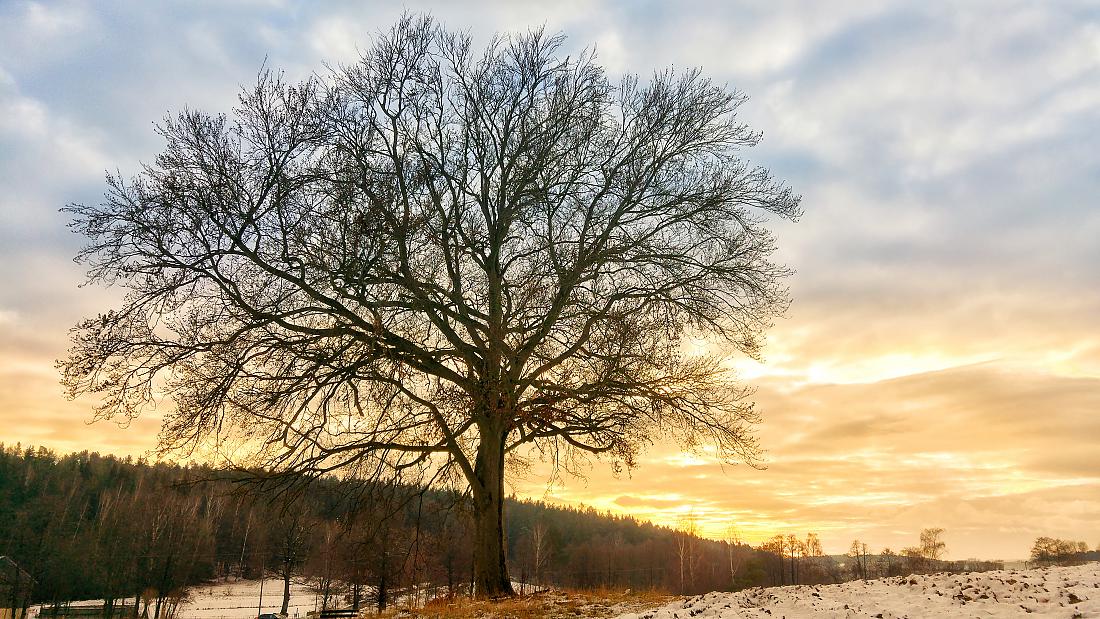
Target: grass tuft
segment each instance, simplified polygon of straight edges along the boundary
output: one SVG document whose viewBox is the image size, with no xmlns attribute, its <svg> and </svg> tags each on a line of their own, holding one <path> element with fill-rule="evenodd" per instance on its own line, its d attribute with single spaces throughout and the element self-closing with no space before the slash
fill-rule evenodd
<svg viewBox="0 0 1100 619">
<path fill-rule="evenodd" d="M 622 614 L 655 608 L 667 603 L 676 597 L 662 592 L 613 589 L 579 590 L 567 589 L 563 590 L 555 589 L 549 591 L 513 597 L 497 601 L 478 600 L 465 597 L 443 597 L 432 600 L 422 608 L 395 610 L 397 616 L 419 619 L 524 619 L 547 618 L 553 619 L 608 618 Z"/>
</svg>

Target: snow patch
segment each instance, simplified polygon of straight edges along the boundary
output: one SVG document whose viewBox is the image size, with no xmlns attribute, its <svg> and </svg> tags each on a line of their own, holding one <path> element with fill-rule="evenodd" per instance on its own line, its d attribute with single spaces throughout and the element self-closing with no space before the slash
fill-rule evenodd
<svg viewBox="0 0 1100 619">
<path fill-rule="evenodd" d="M 927 617 L 1048 617 L 1071 618 L 1100 617 L 1100 562 L 1080 566 L 970 573 L 917 575 L 851 582 L 834 585 L 757 588 L 731 593 L 715 592 L 678 601 L 654 610 L 621 615 L 618 619 L 712 619 L 826 617 L 893 619 Z"/>
</svg>

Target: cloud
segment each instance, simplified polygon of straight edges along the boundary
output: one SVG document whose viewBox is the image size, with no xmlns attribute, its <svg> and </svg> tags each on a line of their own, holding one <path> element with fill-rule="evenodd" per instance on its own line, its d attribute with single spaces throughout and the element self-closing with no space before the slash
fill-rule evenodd
<svg viewBox="0 0 1100 619">
<path fill-rule="evenodd" d="M 614 499 L 614 504 L 629 509 L 644 507 L 663 509 L 677 509 L 685 506 L 685 500 L 681 495 L 674 498 L 646 497 L 641 497 L 629 495 L 623 495 Z"/>
<path fill-rule="evenodd" d="M 967 3 L 777 1 L 765 5 L 707 0 L 677 4 L 571 0 L 551 4 L 502 1 L 478 5 L 433 1 L 410 4 L 484 41 L 494 32 L 539 27 L 567 33 L 569 53 L 594 44 L 612 74 L 694 66 L 750 95 L 740 114 L 765 140 L 747 155 L 802 192 L 807 213 L 797 225 L 776 221 L 780 259 L 796 268 L 791 312 L 772 329 L 764 363 L 736 361 L 746 379 L 757 386 L 770 468 L 723 467 L 704 454 L 685 456 L 673 445 L 658 444 L 631 479 L 594 466 L 588 485 L 571 481 L 550 497 L 633 513 L 669 524 L 692 510 L 714 536 L 733 520 L 754 541 L 780 530 L 819 530 L 829 549 L 842 550 L 857 535 L 877 547 L 911 545 L 921 525 L 944 525 L 953 555 L 1019 557 L 1036 534 L 1078 538 L 1093 531 L 1100 506 L 1094 445 L 1100 374 L 1100 150 L 1100 14 L 1089 1 Z M 350 62 L 372 34 L 389 27 L 405 7 L 346 1 L 317 6 L 299 1 L 169 5 L 128 0 L 98 2 L 0 2 L 0 262 L 0 439 L 140 454 L 154 445 L 155 418 L 124 432 L 109 424 L 86 425 L 92 403 L 61 400 L 52 360 L 64 355 L 70 324 L 111 306 L 118 292 L 76 288 L 82 276 L 70 260 L 79 244 L 56 209 L 66 203 L 99 200 L 104 169 L 132 173 L 161 148 L 151 124 L 184 107 L 226 112 L 264 63 L 300 80 L 330 62 Z M 542 497 L 545 478 L 516 479 L 518 490 Z"/>
<path fill-rule="evenodd" d="M 1023 558 L 1032 539 L 1055 530 L 1080 537 L 1089 528 L 1089 518 L 1100 509 L 1100 467 L 1085 436 L 1100 436 L 1100 379 L 1058 376 L 981 364 L 867 383 L 810 385 L 778 391 L 772 383 L 763 384 L 756 397 L 766 416 L 761 438 L 769 450 L 766 470 L 724 466 L 703 456 L 689 462 L 677 458 L 675 445 L 661 444 L 643 458 L 633 476 L 617 480 L 595 466 L 586 485 L 568 481 L 553 491 L 558 500 L 622 508 L 672 526 L 688 510 L 696 514 L 706 534 L 719 537 L 732 522 L 756 540 L 780 532 L 818 530 L 827 548 L 840 553 L 854 536 L 867 536 L 875 545 L 912 546 L 921 527 L 942 526 L 954 533 L 953 556 Z M 638 480 L 644 480 L 645 494 L 638 494 Z"/>
<path fill-rule="evenodd" d="M 27 2 L 25 6 L 25 14 L 24 26 L 28 35 L 36 37 L 56 38 L 77 36 L 87 23 L 87 14 L 79 7 L 71 4 L 65 5 L 47 5 L 40 2 Z"/>
</svg>

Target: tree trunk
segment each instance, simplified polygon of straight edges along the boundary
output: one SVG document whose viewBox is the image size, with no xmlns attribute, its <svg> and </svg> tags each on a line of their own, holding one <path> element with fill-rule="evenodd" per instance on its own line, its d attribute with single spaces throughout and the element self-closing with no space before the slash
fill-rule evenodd
<svg viewBox="0 0 1100 619">
<path fill-rule="evenodd" d="M 289 562 L 284 566 L 283 577 L 283 595 L 280 613 L 285 616 L 288 615 L 289 602 L 290 598 L 291 571 Z"/>
<path fill-rule="evenodd" d="M 480 433 L 480 443 L 474 470 L 476 478 L 472 484 L 475 531 L 474 566 L 474 594 L 480 598 L 489 598 L 514 595 L 506 565 L 504 526 L 504 449 L 506 433 L 498 427 L 498 423 L 488 422 L 479 425 Z"/>
<path fill-rule="evenodd" d="M 14 582 L 10 589 L 11 598 L 9 606 L 12 610 L 12 614 L 13 618 L 18 619 L 18 610 L 20 607 L 17 596 L 22 592 L 21 573 L 20 569 L 13 561 L 11 564 L 13 570 Z"/>
<path fill-rule="evenodd" d="M 387 593 L 387 581 L 385 567 L 383 569 L 379 575 L 377 597 L 377 606 L 379 614 L 380 614 L 386 610 L 388 602 Z M 383 561 L 383 567 L 385 565 L 385 561 Z"/>
<path fill-rule="evenodd" d="M 252 511 L 250 507 L 243 538 L 239 562 L 238 565 L 238 578 L 243 579 L 244 577 L 244 564 L 247 542 L 250 531 Z"/>
</svg>

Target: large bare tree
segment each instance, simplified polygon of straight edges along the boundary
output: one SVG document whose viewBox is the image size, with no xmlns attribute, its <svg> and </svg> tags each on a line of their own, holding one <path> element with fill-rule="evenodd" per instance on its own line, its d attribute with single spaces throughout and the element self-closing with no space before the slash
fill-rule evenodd
<svg viewBox="0 0 1100 619">
<path fill-rule="evenodd" d="M 627 467 L 655 434 L 675 438 L 688 448 L 711 443 L 727 461 L 758 458 L 748 391 L 727 375 L 721 357 L 736 352 L 757 356 L 763 331 L 786 306 L 785 269 L 770 261 L 775 242 L 765 226 L 767 213 L 792 219 L 799 214 L 799 196 L 739 154 L 760 139 L 734 116 L 744 97 L 691 71 L 612 81 L 590 53 L 564 57 L 561 38 L 540 32 L 495 38 L 483 52 L 475 52 L 469 36 L 448 31 L 424 17 L 407 16 L 364 51 L 359 62 L 294 85 L 265 70 L 228 117 L 187 110 L 158 127 L 167 147 L 132 180 L 110 174 L 103 204 L 70 206 L 75 229 L 91 240 L 79 255 L 92 281 L 126 288 L 121 307 L 77 325 L 69 357 L 60 363 L 70 395 L 101 394 L 98 417 L 127 419 L 165 400 L 161 448 L 175 450 L 228 441 L 247 447 L 251 465 L 317 474 L 349 468 L 384 475 L 419 466 L 468 484 L 476 522 L 475 584 L 480 595 L 510 594 L 502 527 L 506 457 L 542 455 L 561 465 L 580 454 L 602 454 Z M 709 354 L 694 354 L 683 345 L 687 337 L 707 340 Z"/>
</svg>

